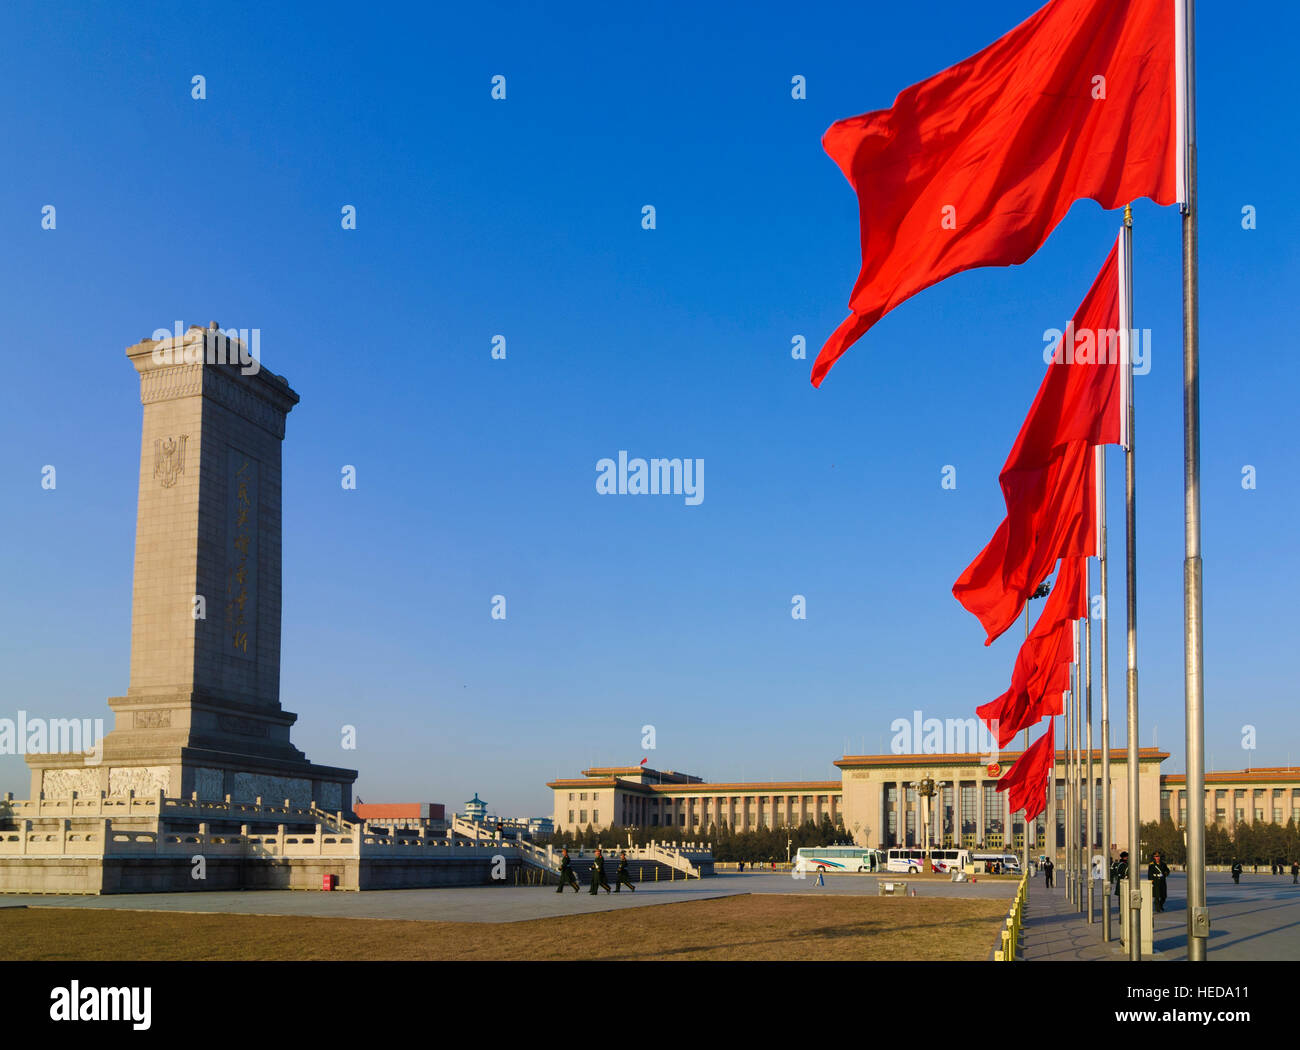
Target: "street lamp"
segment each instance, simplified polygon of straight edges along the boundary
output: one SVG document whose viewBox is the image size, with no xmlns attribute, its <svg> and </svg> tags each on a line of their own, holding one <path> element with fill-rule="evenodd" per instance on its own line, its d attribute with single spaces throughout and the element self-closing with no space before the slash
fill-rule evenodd
<svg viewBox="0 0 1300 1050">
<path fill-rule="evenodd" d="M 924 800 L 922 808 L 924 825 L 922 837 L 922 845 L 927 857 L 930 849 L 930 829 L 932 818 L 931 801 L 938 789 L 945 784 L 941 781 L 937 781 L 932 777 L 928 775 L 911 783 L 920 798 Z"/>
</svg>

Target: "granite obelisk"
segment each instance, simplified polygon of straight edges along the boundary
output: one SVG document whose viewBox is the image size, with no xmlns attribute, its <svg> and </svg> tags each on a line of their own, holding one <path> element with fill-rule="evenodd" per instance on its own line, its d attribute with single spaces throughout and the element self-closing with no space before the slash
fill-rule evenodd
<svg viewBox="0 0 1300 1050">
<path fill-rule="evenodd" d="M 281 450 L 287 414 L 300 399 L 285 380 L 259 365 L 247 333 L 222 332 L 215 324 L 131 345 L 125 352 L 139 374 L 143 415 L 133 593 L 130 680 L 126 695 L 108 700 L 116 725 L 103 741 L 102 760 L 90 766 L 82 755 L 30 755 L 31 797 L 162 792 L 169 797 L 251 801 L 257 797 L 303 805 L 313 801 L 326 811 L 349 810 L 356 771 L 313 764 L 289 740 L 295 717 L 280 705 L 281 553 Z"/>
</svg>

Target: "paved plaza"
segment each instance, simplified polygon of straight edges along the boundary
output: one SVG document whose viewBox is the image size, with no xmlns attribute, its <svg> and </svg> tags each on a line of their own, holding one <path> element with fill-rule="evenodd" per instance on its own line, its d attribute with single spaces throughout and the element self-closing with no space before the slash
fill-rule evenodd
<svg viewBox="0 0 1300 1050">
<path fill-rule="evenodd" d="M 1209 959 L 1229 961 L 1255 960 L 1300 961 L 1300 886 L 1292 884 L 1290 875 L 1244 874 L 1240 885 L 1234 885 L 1228 872 L 1208 872 L 1207 897 L 1211 919 Z M 1118 912 L 1111 896 L 1113 942 L 1101 943 L 1100 909 L 1091 927 L 1066 899 L 1063 887 L 1045 892 L 1041 877 L 1032 885 L 1024 933 L 1024 955 L 1027 960 L 1127 960 L 1118 938 Z M 1186 874 L 1176 871 L 1170 875 L 1166 911 L 1154 916 L 1154 959 L 1164 961 L 1186 961 Z"/>
<path fill-rule="evenodd" d="M 91 896 L 2 896 L 0 908 L 20 906 L 491 923 L 513 922 L 749 894 L 876 895 L 878 881 L 902 876 L 827 876 L 825 886 L 817 887 L 815 875 L 800 881 L 783 872 L 725 873 L 706 880 L 639 884 L 637 892 L 590 896 L 588 892 L 556 894 L 553 888 L 500 886 L 348 892 L 282 891 L 202 892 Z M 1234 886 L 1228 873 L 1210 872 L 1207 879 L 1211 917 L 1210 959 L 1235 960 L 1300 960 L 1300 886 L 1292 886 L 1290 876 L 1244 874 L 1241 885 Z M 1033 882 L 1024 929 L 1023 954 L 1028 961 L 1081 960 L 1087 961 L 1126 960 L 1118 939 L 1118 912 L 1112 911 L 1113 940 L 1107 945 L 1100 940 L 1100 919 L 1090 927 L 1068 902 L 1061 887 L 1045 892 L 1041 878 Z M 1168 911 L 1155 916 L 1155 960 L 1185 960 L 1185 875 L 1178 871 L 1170 876 Z M 946 882 L 909 880 L 909 886 L 921 898 L 1012 898 L 1014 881 Z"/>
<path fill-rule="evenodd" d="M 511 922 L 747 894 L 876 895 L 878 876 L 827 876 L 825 887 L 817 887 L 815 875 L 799 881 L 786 874 L 756 872 L 720 875 L 703 880 L 640 883 L 635 893 L 626 890 L 592 897 L 585 888 L 578 895 L 567 889 L 562 896 L 549 887 L 488 886 L 355 892 L 277 891 L 191 892 L 93 896 L 0 896 L 0 908 L 19 906 L 388 919 L 458 922 Z M 923 882 L 910 881 L 918 897 L 974 898 L 1012 898 L 1016 887 L 1012 881 L 981 881 L 977 883 Z"/>
</svg>

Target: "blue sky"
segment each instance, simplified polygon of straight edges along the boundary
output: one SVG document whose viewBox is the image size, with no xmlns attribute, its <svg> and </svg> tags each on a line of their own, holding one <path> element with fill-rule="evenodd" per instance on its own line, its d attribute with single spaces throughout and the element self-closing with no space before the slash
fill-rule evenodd
<svg viewBox="0 0 1300 1050">
<path fill-rule="evenodd" d="M 0 273 L 10 362 L 0 397 L 0 498 L 10 554 L 0 618 L 0 716 L 110 717 L 104 699 L 127 691 L 139 428 L 138 382 L 122 348 L 173 322 L 260 328 L 263 360 L 301 393 L 284 442 L 284 707 L 300 714 L 293 740 L 315 761 L 358 768 L 361 798 L 460 803 L 476 792 L 503 814 L 550 812 L 545 781 L 596 764 L 639 762 L 725 779 L 831 778 L 841 753 L 885 750 L 894 717 L 964 717 L 1005 688 L 1017 644 L 1011 634 L 989 649 L 949 589 L 1002 516 L 996 475 L 1042 374 L 1042 332 L 1069 319 L 1113 241 L 1120 217 L 1082 201 L 1027 265 L 960 274 L 890 313 L 814 390 L 790 340 L 803 334 L 812 353 L 842 319 L 859 262 L 855 196 L 819 143 L 832 120 L 890 104 L 898 90 L 976 51 L 1032 12 L 1035 1 L 972 5 L 751 5 L 740 19 L 731 8 L 492 5 L 439 9 L 320 5 L 312 16 L 214 4 L 5 8 L 0 136 L 11 159 L 0 176 Z M 1298 574 L 1292 303 L 1297 280 L 1292 7 L 1277 4 L 1245 26 L 1238 12 L 1200 4 L 1198 30 L 1207 751 L 1215 769 L 1300 761 L 1290 583 Z M 1183 769 L 1181 304 L 1178 214 L 1142 201 L 1135 208 L 1136 324 L 1152 329 L 1152 371 L 1137 380 L 1142 740 L 1173 752 L 1165 771 Z M 704 459 L 705 501 L 596 494 L 596 461 L 619 453 Z M 1111 551 L 1122 554 L 1121 454 L 1111 451 Z M 0 757 L 0 790 L 28 791 L 24 764 Z M 1122 622 L 1116 621 L 1111 694 L 1122 696 Z M 358 749 L 340 750 L 342 725 L 358 727 Z M 58 489 L 41 490 L 42 465 L 58 467 Z M 790 618 L 793 594 L 806 595 L 808 620 Z M 340 488 L 342 465 L 357 466 L 357 490 Z M 490 618 L 492 595 L 507 596 L 507 620 Z M 1258 727 L 1257 751 L 1240 748 L 1245 724 Z M 57 230 L 41 230 L 43 205 L 57 206 Z M 644 724 L 656 726 L 657 750 L 640 750 Z M 357 207 L 357 230 L 340 229 L 345 204 Z M 207 77 L 207 99 L 190 98 L 193 75 Z M 790 98 L 793 75 L 807 77 L 807 99 Z M 489 355 L 495 334 L 507 337 L 506 361 Z M 956 490 L 939 487 L 946 464 L 958 468 Z M 506 100 L 489 97 L 495 74 L 506 76 Z M 1242 230 L 1243 206 L 1257 208 L 1258 228 Z M 656 207 L 657 229 L 640 228 L 645 204 Z"/>
</svg>

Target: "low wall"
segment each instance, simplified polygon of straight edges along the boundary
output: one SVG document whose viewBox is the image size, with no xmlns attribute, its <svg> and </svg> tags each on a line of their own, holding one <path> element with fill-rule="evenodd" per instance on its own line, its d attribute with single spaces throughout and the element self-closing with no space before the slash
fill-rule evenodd
<svg viewBox="0 0 1300 1050">
<path fill-rule="evenodd" d="M 59 857 L 0 858 L 0 893 L 47 894 L 99 894 L 102 883 L 102 862 L 100 857 Z"/>
<path fill-rule="evenodd" d="M 184 857 L 26 857 L 21 859 L 0 857 L 0 894 L 99 894 L 288 889 L 321 891 L 324 875 L 336 875 L 338 891 L 494 885 L 513 885 L 520 862 L 507 860 L 504 880 L 493 880 L 491 858 L 380 857 L 371 859 L 316 857 L 299 858 L 206 856 L 203 868 L 204 879 L 195 878 L 196 865 Z"/>
<path fill-rule="evenodd" d="M 493 880 L 491 876 L 492 864 L 490 858 L 476 859 L 364 858 L 360 861 L 360 890 L 494 885 L 513 885 L 516 871 L 521 867 L 520 862 L 508 859 L 505 866 L 506 880 Z"/>
</svg>

